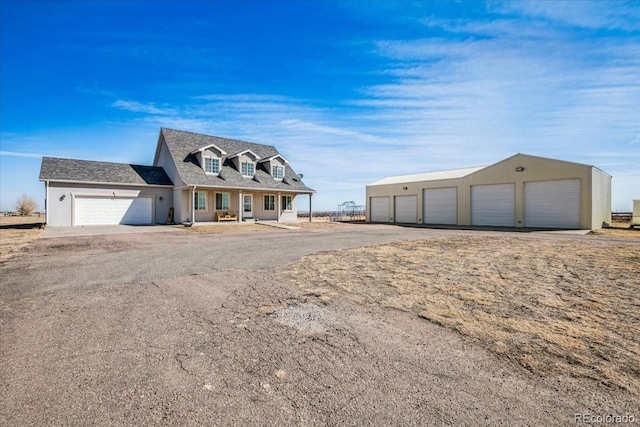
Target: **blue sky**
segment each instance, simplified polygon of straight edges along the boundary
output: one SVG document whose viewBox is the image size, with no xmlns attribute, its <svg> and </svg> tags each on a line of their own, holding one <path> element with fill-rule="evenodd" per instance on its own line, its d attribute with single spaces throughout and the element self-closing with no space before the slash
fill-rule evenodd
<svg viewBox="0 0 640 427">
<path fill-rule="evenodd" d="M 0 0 L 0 210 L 11 210 L 21 193 L 32 195 L 43 207 L 44 185 L 37 180 L 42 155 L 151 165 L 160 126 L 275 145 L 314 190 L 314 210 L 334 210 L 337 204 L 349 200 L 364 204 L 365 185 L 387 176 L 491 164 L 519 152 L 595 165 L 613 176 L 613 210 L 630 211 L 632 198 L 640 198 L 640 1 L 453 2 L 367 1 L 340 2 L 322 1 L 34 1 Z"/>
</svg>

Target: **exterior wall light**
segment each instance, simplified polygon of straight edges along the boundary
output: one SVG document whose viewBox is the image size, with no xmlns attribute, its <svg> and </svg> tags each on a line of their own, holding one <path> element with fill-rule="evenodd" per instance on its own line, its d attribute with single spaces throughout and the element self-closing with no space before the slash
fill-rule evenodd
<svg viewBox="0 0 640 427">
<path fill-rule="evenodd" d="M 405 186 L 401 188 L 404 190 L 405 191 L 409 188 Z"/>
<path fill-rule="evenodd" d="M 521 166 L 515 168 L 516 172 L 520 172 L 524 171 L 525 168 Z"/>
<path fill-rule="evenodd" d="M 61 201 L 61 202 L 65 199 L 66 195 L 67 194 L 64 194 L 60 196 L 59 201 Z"/>
</svg>

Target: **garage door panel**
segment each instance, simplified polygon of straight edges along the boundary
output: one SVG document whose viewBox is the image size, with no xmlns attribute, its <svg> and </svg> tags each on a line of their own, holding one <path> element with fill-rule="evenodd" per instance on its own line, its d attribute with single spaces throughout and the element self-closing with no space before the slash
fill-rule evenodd
<svg viewBox="0 0 640 427">
<path fill-rule="evenodd" d="M 423 222 L 426 224 L 448 224 L 453 225 L 457 224 L 457 190 L 454 186 L 449 188 L 427 189 L 423 189 Z"/>
<path fill-rule="evenodd" d="M 390 198 L 388 197 L 370 197 L 371 222 L 389 222 L 390 220 L 389 212 Z"/>
<path fill-rule="evenodd" d="M 75 225 L 87 225 L 148 224 L 152 224 L 152 198 L 148 197 L 128 198 L 84 197 L 75 197 Z"/>
<path fill-rule="evenodd" d="M 487 226 L 507 226 L 511 227 L 515 226 L 515 184 L 494 184 L 490 185 L 476 185 L 471 187 L 471 221 L 472 225 Z"/>
<path fill-rule="evenodd" d="M 536 182 L 528 182 L 524 183 L 525 213 L 525 227 L 563 228 L 574 229 L 580 228 L 581 188 L 579 179 Z"/>
<path fill-rule="evenodd" d="M 395 223 L 417 223 L 417 196 L 395 196 Z"/>
</svg>

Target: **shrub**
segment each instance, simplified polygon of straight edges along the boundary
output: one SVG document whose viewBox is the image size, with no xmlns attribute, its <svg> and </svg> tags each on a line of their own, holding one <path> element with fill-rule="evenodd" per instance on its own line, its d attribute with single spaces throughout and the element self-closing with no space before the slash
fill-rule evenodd
<svg viewBox="0 0 640 427">
<path fill-rule="evenodd" d="M 37 207 L 37 202 L 31 197 L 26 195 L 22 195 L 16 202 L 16 210 L 21 216 L 25 216 L 29 215 L 35 211 Z"/>
</svg>

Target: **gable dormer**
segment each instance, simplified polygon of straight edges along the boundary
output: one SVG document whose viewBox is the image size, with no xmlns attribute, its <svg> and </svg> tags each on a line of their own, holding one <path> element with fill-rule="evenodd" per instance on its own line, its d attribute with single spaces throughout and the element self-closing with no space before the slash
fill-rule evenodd
<svg viewBox="0 0 640 427">
<path fill-rule="evenodd" d="M 200 166 L 207 175 L 212 175 L 217 176 L 220 171 L 226 155 L 226 152 L 218 147 L 214 144 L 210 144 L 208 145 L 197 149 L 189 153 L 195 156 Z"/>
<path fill-rule="evenodd" d="M 271 156 L 260 161 L 260 163 L 264 163 L 264 164 L 272 177 L 276 180 L 281 181 L 285 178 L 285 166 L 289 162 L 282 156 L 278 154 L 277 155 Z"/>
<path fill-rule="evenodd" d="M 249 149 L 247 149 L 228 157 L 228 158 L 232 160 L 237 170 L 241 172 L 242 176 L 248 178 L 253 178 L 255 174 L 256 168 L 256 163 L 260 160 L 259 156 Z"/>
</svg>

